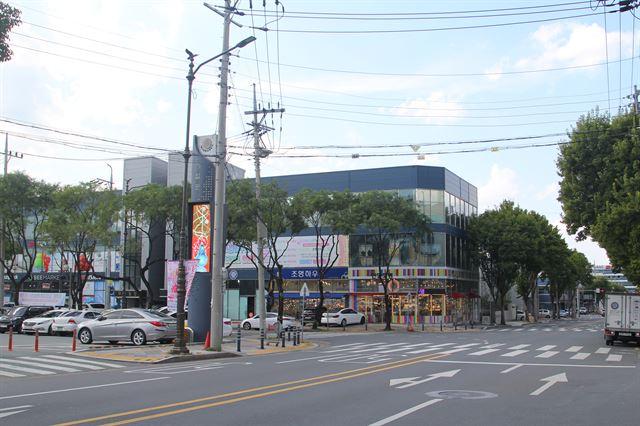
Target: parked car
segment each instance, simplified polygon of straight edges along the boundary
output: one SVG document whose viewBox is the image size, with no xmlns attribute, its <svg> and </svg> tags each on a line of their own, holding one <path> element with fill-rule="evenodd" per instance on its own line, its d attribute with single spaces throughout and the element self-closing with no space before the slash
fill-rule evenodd
<svg viewBox="0 0 640 426">
<path fill-rule="evenodd" d="M 54 308 L 47 306 L 14 306 L 7 314 L 0 317 L 0 334 L 8 331 L 9 327 L 12 327 L 15 332 L 19 333 L 22 328 L 23 321 L 43 314 L 48 311 L 52 310 Z"/>
<path fill-rule="evenodd" d="M 150 341 L 157 341 L 161 343 L 170 343 L 176 338 L 176 320 L 170 316 L 151 310 L 136 308 L 128 309 L 114 310 L 104 313 L 94 320 L 90 320 L 81 324 L 78 331 L 78 338 L 82 344 L 89 344 L 95 341 L 107 341 L 112 344 L 122 341 L 130 341 L 137 346 L 143 345 Z"/>
<path fill-rule="evenodd" d="M 515 319 L 517 321 L 524 321 L 525 317 L 525 313 L 521 310 L 516 310 L 516 314 Z"/>
<path fill-rule="evenodd" d="M 559 313 L 560 318 L 565 318 L 569 316 L 569 311 L 564 309 L 561 309 Z"/>
<path fill-rule="evenodd" d="M 305 309 L 303 312 L 303 319 L 305 323 L 311 323 L 315 321 L 316 315 L 316 309 L 315 307 L 313 308 Z M 324 305 L 322 308 L 322 313 L 328 312 L 327 311 L 327 309 Z"/>
<path fill-rule="evenodd" d="M 223 318 L 223 336 L 231 336 L 232 332 L 233 332 L 231 320 L 228 318 Z"/>
<path fill-rule="evenodd" d="M 546 309 L 539 309 L 538 314 L 539 317 L 547 318 L 551 318 L 551 314 L 550 310 Z"/>
<path fill-rule="evenodd" d="M 580 307 L 579 309 L 579 313 L 582 315 L 589 313 L 588 312 L 586 307 Z"/>
<path fill-rule="evenodd" d="M 50 335 L 53 335 L 52 325 L 55 318 L 69 312 L 69 309 L 55 309 L 47 312 L 38 316 L 25 320 L 22 325 L 22 333 L 28 334 L 37 332 L 40 333 L 46 333 Z"/>
<path fill-rule="evenodd" d="M 259 323 L 260 315 L 256 315 L 242 321 L 241 326 L 244 330 L 259 329 L 260 326 Z M 266 321 L 267 327 L 274 327 L 277 321 L 277 313 L 269 312 L 266 315 Z M 285 330 L 293 327 L 293 323 L 294 319 L 288 316 L 284 316 L 282 326 Z"/>
<path fill-rule="evenodd" d="M 100 312 L 104 310 L 105 309 L 105 305 L 101 303 L 95 303 L 89 302 L 91 303 L 86 303 L 82 305 L 82 309 L 85 310 L 90 310 Z"/>
<path fill-rule="evenodd" d="M 53 319 L 52 328 L 53 333 L 71 333 L 77 329 L 78 325 L 86 321 L 95 319 L 101 314 L 98 312 L 87 310 L 83 311 L 73 310 L 67 312 L 60 316 Z"/>
<path fill-rule="evenodd" d="M 365 324 L 365 316 L 362 314 L 352 309 L 348 308 L 343 309 L 332 309 L 322 315 L 321 322 L 323 324 L 334 325 L 338 325 L 345 326 L 351 324 Z"/>
</svg>

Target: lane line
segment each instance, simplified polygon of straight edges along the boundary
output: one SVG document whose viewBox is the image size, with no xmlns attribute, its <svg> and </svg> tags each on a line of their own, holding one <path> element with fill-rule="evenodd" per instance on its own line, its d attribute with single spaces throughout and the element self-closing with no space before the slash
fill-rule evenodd
<svg viewBox="0 0 640 426">
<path fill-rule="evenodd" d="M 42 395 L 82 390 L 116 386 L 130 384 L 168 379 L 171 377 L 158 377 L 156 378 L 152 378 L 132 381 L 109 383 L 104 384 L 73 388 L 62 389 L 47 391 L 38 392 L 25 394 L 2 396 L 0 396 L 0 400 L 12 399 L 19 398 Z"/>
<path fill-rule="evenodd" d="M 580 352 L 578 353 L 577 353 L 571 357 L 570 358 L 570 359 L 583 360 L 589 357 L 590 353 L 586 353 Z"/>
<path fill-rule="evenodd" d="M 560 352 L 556 351 L 547 351 L 535 356 L 537 357 L 535 358 L 550 358 L 558 354 Z"/>
<path fill-rule="evenodd" d="M 80 370 L 68 367 L 64 367 L 60 366 L 43 364 L 38 362 L 34 362 L 26 361 L 19 359 L 4 359 L 5 362 L 21 364 L 23 365 L 40 368 L 44 370 L 54 370 L 66 372 L 78 372 L 82 370 Z"/>
<path fill-rule="evenodd" d="M 108 424 L 112 426 L 140 422 L 146 420 L 194 411 L 268 396 L 333 382 L 349 379 L 412 365 L 432 359 L 436 359 L 443 356 L 425 356 L 379 365 L 366 367 L 286 382 L 252 388 L 190 400 L 166 404 L 91 418 L 82 419 L 58 424 L 54 426 L 68 426 L 95 422 L 108 419 L 112 419 L 171 408 L 183 406 L 266 390 L 270 389 L 279 388 L 271 391 L 195 406 L 119 421 Z"/>
<path fill-rule="evenodd" d="M 608 354 L 610 352 L 611 348 L 600 348 L 595 351 L 596 354 Z"/>
<path fill-rule="evenodd" d="M 484 350 L 483 350 L 471 353 L 468 355 L 475 356 L 479 356 L 495 352 L 499 351 L 501 349 L 486 349 Z"/>
<path fill-rule="evenodd" d="M 565 367 L 588 368 L 603 368 L 626 369 L 635 369 L 637 366 L 623 365 L 608 365 L 586 364 L 563 364 L 541 363 L 519 363 L 497 362 L 473 361 L 440 360 L 426 360 L 422 362 L 435 363 L 469 364 L 478 365 L 513 365 L 532 366 L 555 367 Z"/>
<path fill-rule="evenodd" d="M 576 353 L 580 351 L 583 347 L 584 346 L 572 346 L 565 350 L 565 352 L 574 352 Z"/>
<path fill-rule="evenodd" d="M 369 425 L 370 426 L 382 426 L 401 418 L 421 409 L 434 404 L 438 402 L 442 401 L 442 399 L 433 399 L 417 405 L 401 412 L 378 421 Z"/>
<path fill-rule="evenodd" d="M 522 367 L 522 364 L 517 364 L 504 370 L 499 373 L 504 374 L 505 374 L 515 370 L 516 369 Z"/>
<path fill-rule="evenodd" d="M 548 351 L 556 347 L 556 345 L 545 345 L 535 350 L 542 351 Z"/>
<path fill-rule="evenodd" d="M 23 406 L 8 407 L 4 408 L 0 408 L 0 412 L 3 411 L 18 410 L 26 408 L 30 408 L 34 406 L 32 405 L 21 405 Z"/>
<path fill-rule="evenodd" d="M 529 352 L 528 350 L 516 350 L 511 352 L 510 352 L 500 355 L 503 357 L 513 357 Z"/>
</svg>

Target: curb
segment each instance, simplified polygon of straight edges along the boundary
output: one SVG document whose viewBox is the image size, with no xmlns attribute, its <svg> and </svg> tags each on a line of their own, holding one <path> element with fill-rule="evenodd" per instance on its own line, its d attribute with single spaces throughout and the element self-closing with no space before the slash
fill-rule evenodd
<svg viewBox="0 0 640 426">
<path fill-rule="evenodd" d="M 222 352 L 202 353 L 183 355 L 151 356 L 125 355 L 115 354 L 105 354 L 86 352 L 78 356 L 83 357 L 115 361 L 135 363 L 142 363 L 159 364 L 183 362 L 203 360 L 223 358 L 232 358 L 242 356 L 238 354 L 230 352 Z"/>
</svg>

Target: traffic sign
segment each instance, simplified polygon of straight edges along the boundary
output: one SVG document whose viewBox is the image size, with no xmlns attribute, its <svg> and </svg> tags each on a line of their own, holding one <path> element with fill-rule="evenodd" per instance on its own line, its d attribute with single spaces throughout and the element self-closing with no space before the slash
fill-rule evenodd
<svg viewBox="0 0 640 426">
<path fill-rule="evenodd" d="M 304 282 L 302 287 L 300 291 L 300 296 L 303 297 L 309 297 L 310 293 L 309 289 L 306 282 Z"/>
</svg>

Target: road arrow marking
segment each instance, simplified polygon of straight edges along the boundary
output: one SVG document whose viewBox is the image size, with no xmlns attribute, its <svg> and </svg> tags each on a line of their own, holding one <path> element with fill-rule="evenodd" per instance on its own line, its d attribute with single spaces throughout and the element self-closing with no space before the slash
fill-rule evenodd
<svg viewBox="0 0 640 426">
<path fill-rule="evenodd" d="M 540 380 L 540 381 L 547 382 L 539 388 L 529 394 L 532 396 L 537 396 L 544 392 L 556 383 L 564 383 L 568 382 L 565 372 L 559 374 L 547 377 Z"/>
<path fill-rule="evenodd" d="M 388 386 L 394 387 L 395 385 L 397 389 L 403 389 L 425 383 L 434 380 L 438 378 L 448 378 L 452 377 L 458 373 L 461 369 L 457 369 L 439 373 L 435 373 L 430 375 L 426 378 L 421 380 L 415 380 L 421 377 L 415 377 L 396 379 L 391 379 Z"/>
<path fill-rule="evenodd" d="M 22 405 L 24 406 L 9 407 L 0 409 L 0 418 L 3 418 L 8 417 L 12 415 L 21 413 L 22 412 L 27 411 L 27 409 L 33 407 L 33 405 Z"/>
<path fill-rule="evenodd" d="M 433 399 L 417 405 L 401 412 L 371 424 L 368 426 L 382 426 L 401 418 L 421 409 L 436 403 L 442 401 L 442 399 Z"/>
</svg>

